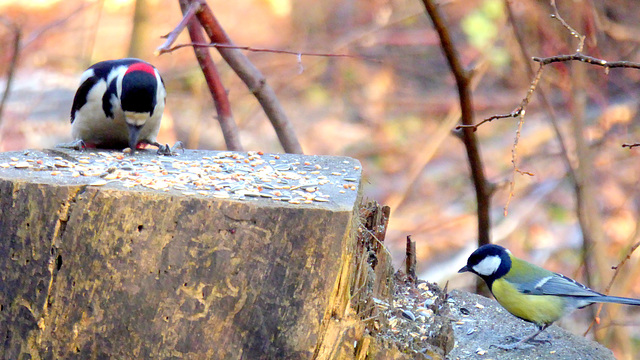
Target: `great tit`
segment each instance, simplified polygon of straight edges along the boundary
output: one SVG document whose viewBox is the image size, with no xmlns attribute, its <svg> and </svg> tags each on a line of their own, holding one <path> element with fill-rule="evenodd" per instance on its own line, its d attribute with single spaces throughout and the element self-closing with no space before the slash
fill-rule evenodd
<svg viewBox="0 0 640 360">
<path fill-rule="evenodd" d="M 497 301 L 510 313 L 521 319 L 535 324 L 538 328 L 537 332 L 513 344 L 495 346 L 506 350 L 528 346 L 524 344 L 532 340 L 555 321 L 576 309 L 585 307 L 594 303 L 615 303 L 640 306 L 640 300 L 636 299 L 603 295 L 575 281 L 560 274 L 554 273 L 513 256 L 510 251 L 500 246 L 491 244 L 482 246 L 472 253 L 468 259 L 467 265 L 461 268 L 458 273 L 471 272 L 481 277 L 486 283 Z"/>
</svg>

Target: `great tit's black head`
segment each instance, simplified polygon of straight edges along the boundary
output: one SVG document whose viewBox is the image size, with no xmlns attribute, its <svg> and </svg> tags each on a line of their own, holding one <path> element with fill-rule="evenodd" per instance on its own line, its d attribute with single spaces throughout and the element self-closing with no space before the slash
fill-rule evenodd
<svg viewBox="0 0 640 360">
<path fill-rule="evenodd" d="M 507 274 L 511 266 L 511 260 L 508 250 L 498 245 L 488 244 L 490 245 L 483 245 L 472 253 L 469 257 L 466 265 L 458 271 L 459 273 L 466 272 L 472 272 L 483 278 L 490 286 L 494 279 L 495 280 Z"/>
</svg>

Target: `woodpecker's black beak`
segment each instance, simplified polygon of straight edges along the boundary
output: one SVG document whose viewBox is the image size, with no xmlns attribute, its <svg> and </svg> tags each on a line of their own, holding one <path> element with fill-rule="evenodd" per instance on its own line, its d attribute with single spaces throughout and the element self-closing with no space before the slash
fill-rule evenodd
<svg viewBox="0 0 640 360">
<path fill-rule="evenodd" d="M 130 124 L 127 124 L 129 133 L 129 148 L 133 151 L 135 151 L 138 143 L 138 139 L 142 126 L 138 126 Z"/>
<path fill-rule="evenodd" d="M 469 272 L 470 271 L 468 267 L 466 265 L 462 267 L 458 272 L 459 273 Z"/>
</svg>

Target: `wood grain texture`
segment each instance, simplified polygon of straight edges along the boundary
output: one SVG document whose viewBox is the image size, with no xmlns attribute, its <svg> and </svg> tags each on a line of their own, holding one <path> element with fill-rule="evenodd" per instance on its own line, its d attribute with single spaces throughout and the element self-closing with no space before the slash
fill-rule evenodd
<svg viewBox="0 0 640 360">
<path fill-rule="evenodd" d="M 33 358 L 175 358 L 210 359 L 311 358 L 337 309 L 348 307 L 354 223 L 359 196 L 352 196 L 350 206 L 299 206 L 268 200 L 246 201 L 190 196 L 42 180 L 46 175 L 41 172 L 20 178 L 0 170 L 0 281 L 0 338 L 0 358 L 19 358 L 29 354 Z"/>
</svg>

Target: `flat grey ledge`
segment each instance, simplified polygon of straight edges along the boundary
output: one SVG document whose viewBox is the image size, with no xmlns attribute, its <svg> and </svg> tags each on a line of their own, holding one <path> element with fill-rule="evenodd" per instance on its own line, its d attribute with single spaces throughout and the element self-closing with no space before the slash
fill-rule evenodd
<svg viewBox="0 0 640 360">
<path fill-rule="evenodd" d="M 537 329 L 534 325 L 523 321 L 510 314 L 494 300 L 474 294 L 455 290 L 450 293 L 449 299 L 452 319 L 457 319 L 453 324 L 456 344 L 451 352 L 447 355 L 447 359 L 461 359 L 526 360 L 548 359 L 561 360 L 611 360 L 615 359 L 611 351 L 600 344 L 580 336 L 575 335 L 555 325 L 551 326 L 539 335 L 539 339 L 549 339 L 550 343 L 541 344 L 528 348 L 508 351 L 489 346 L 492 344 L 503 343 L 508 336 L 525 336 L 532 333 Z"/>
</svg>

